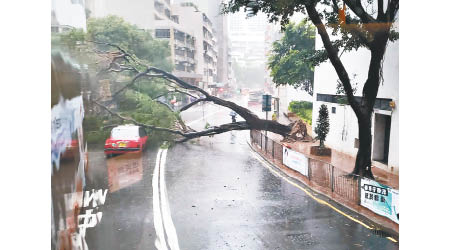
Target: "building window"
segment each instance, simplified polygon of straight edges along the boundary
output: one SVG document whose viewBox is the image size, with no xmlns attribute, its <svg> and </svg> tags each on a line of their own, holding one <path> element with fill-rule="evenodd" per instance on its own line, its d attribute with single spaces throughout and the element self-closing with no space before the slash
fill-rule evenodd
<svg viewBox="0 0 450 250">
<path fill-rule="evenodd" d="M 332 107 L 332 113 L 335 114 L 336 112 L 336 107 Z"/>
<path fill-rule="evenodd" d="M 176 70 L 183 71 L 185 71 L 185 66 L 182 64 L 176 64 Z"/>
<path fill-rule="evenodd" d="M 317 94 L 317 96 L 316 100 L 319 101 L 333 103 L 344 104 L 348 104 L 347 97 L 344 95 L 335 95 L 321 94 Z M 392 111 L 392 109 L 389 104 L 392 100 L 392 99 L 381 98 L 377 98 L 375 102 L 374 109 L 390 111 Z M 360 103 L 362 99 L 363 98 L 359 96 L 355 96 L 356 101 Z"/>
<path fill-rule="evenodd" d="M 74 4 L 79 4 L 83 6 L 84 6 L 83 1 L 84 0 L 71 0 L 71 3 Z"/>
<path fill-rule="evenodd" d="M 176 55 L 183 56 L 184 58 L 185 54 L 185 51 L 183 50 L 175 49 L 175 53 Z"/>
<path fill-rule="evenodd" d="M 179 20 L 178 16 L 171 16 L 171 20 L 176 23 L 179 24 Z"/>
<path fill-rule="evenodd" d="M 184 43 L 185 41 L 185 33 L 177 30 L 174 31 L 175 39 L 176 39 Z"/>
<path fill-rule="evenodd" d="M 166 16 L 166 17 L 170 19 L 171 15 L 171 13 L 169 9 L 165 9 L 165 12 L 164 12 Z"/>
<path fill-rule="evenodd" d="M 168 29 L 156 29 L 155 32 L 155 37 L 158 38 L 170 38 L 170 30 Z"/>
</svg>

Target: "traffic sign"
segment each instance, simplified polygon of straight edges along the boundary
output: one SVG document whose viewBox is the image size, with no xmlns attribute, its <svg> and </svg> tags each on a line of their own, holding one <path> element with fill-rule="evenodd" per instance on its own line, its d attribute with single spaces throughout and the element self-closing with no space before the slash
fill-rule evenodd
<svg viewBox="0 0 450 250">
<path fill-rule="evenodd" d="M 270 95 L 265 95 L 261 96 L 263 97 L 262 107 L 262 111 L 269 112 L 267 111 L 271 111 L 271 100 L 272 96 Z"/>
</svg>

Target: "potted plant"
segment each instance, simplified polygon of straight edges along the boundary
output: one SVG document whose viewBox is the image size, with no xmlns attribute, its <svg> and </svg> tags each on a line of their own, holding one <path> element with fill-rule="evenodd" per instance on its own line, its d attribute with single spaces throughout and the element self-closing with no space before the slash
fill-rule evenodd
<svg viewBox="0 0 450 250">
<path fill-rule="evenodd" d="M 319 146 L 312 146 L 311 149 L 311 154 L 316 155 L 326 156 L 330 156 L 331 154 L 331 149 L 325 147 L 324 142 L 329 131 L 329 120 L 328 109 L 326 105 L 322 104 L 320 107 L 319 112 L 319 116 L 317 120 L 317 124 L 314 131 L 317 135 L 316 140 L 317 138 L 320 142 Z"/>
</svg>

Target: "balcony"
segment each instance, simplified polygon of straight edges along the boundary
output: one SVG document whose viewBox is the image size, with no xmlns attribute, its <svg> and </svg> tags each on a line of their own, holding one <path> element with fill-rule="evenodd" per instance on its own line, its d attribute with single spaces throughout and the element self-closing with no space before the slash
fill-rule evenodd
<svg viewBox="0 0 450 250">
<path fill-rule="evenodd" d="M 213 56 L 213 55 L 211 51 L 210 50 L 206 50 L 205 52 L 204 50 L 204 55 L 210 57 L 212 60 Z"/>
<path fill-rule="evenodd" d="M 191 65 L 195 65 L 196 63 L 196 62 L 193 58 L 189 57 L 187 57 L 187 63 L 188 61 Z"/>
<path fill-rule="evenodd" d="M 179 63 L 187 61 L 186 57 L 184 56 L 182 56 L 175 54 L 175 60 L 176 64 L 178 61 Z"/>
<path fill-rule="evenodd" d="M 186 48 L 187 46 L 184 41 L 181 41 L 177 39 L 174 39 L 174 43 L 176 46 L 177 47 L 182 48 Z"/>
</svg>

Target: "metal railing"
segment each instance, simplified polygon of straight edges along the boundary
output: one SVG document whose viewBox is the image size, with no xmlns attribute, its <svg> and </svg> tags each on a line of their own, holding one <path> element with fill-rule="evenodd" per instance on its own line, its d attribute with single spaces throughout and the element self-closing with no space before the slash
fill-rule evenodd
<svg viewBox="0 0 450 250">
<path fill-rule="evenodd" d="M 319 186 L 329 190 L 336 195 L 354 204 L 360 204 L 359 187 L 359 178 L 347 177 L 347 173 L 337 168 L 326 162 L 311 158 L 308 157 L 308 177 L 309 181 Z M 278 164 L 283 164 L 283 145 L 269 138 L 259 131 L 255 130 L 251 130 L 250 133 L 251 142 L 268 160 Z"/>
</svg>

